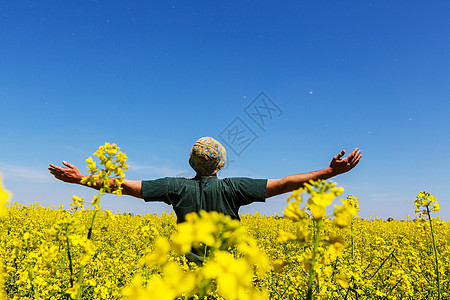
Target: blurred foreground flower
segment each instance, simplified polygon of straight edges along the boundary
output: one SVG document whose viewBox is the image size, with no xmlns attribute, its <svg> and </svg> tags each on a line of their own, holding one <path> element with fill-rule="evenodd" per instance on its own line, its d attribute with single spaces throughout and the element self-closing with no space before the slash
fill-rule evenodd
<svg viewBox="0 0 450 300">
<path fill-rule="evenodd" d="M 0 217 L 6 216 L 8 212 L 8 209 L 6 205 L 9 197 L 9 193 L 4 189 L 2 183 L 2 179 L 0 175 Z"/>
<path fill-rule="evenodd" d="M 264 274 L 270 267 L 266 255 L 259 251 L 254 240 L 247 235 L 245 228 L 240 226 L 239 221 L 230 219 L 232 217 L 216 212 L 201 211 L 199 215 L 193 213 L 186 215 L 186 222 L 179 224 L 178 231 L 171 243 L 161 237 L 156 241 L 154 249 L 141 260 L 144 267 L 157 268 L 161 269 L 160 275 L 155 274 L 151 276 L 147 283 L 143 283 L 142 275 L 136 275 L 131 284 L 124 289 L 124 295 L 129 299 L 174 299 L 178 297 L 193 297 L 197 299 L 203 299 L 208 295 L 217 294 L 226 299 L 266 299 L 265 291 L 260 291 L 253 286 L 253 281 L 255 276 Z M 203 263 L 198 266 L 191 266 L 189 270 L 185 270 L 175 263 L 170 255 L 170 249 L 174 249 L 175 253 L 188 255 L 193 253 L 201 253 Z"/>
<path fill-rule="evenodd" d="M 284 212 L 284 217 L 293 221 L 299 224 L 296 234 L 280 231 L 279 241 L 297 241 L 301 247 L 307 244 L 307 248 L 299 257 L 298 261 L 301 262 L 309 276 L 307 284 L 306 299 L 312 299 L 315 292 L 319 297 L 324 292 L 317 289 L 320 286 L 324 287 L 323 283 L 318 284 L 322 279 L 320 278 L 330 277 L 332 273 L 329 264 L 337 258 L 342 252 L 344 248 L 340 238 L 325 236 L 322 229 L 323 223 L 327 221 L 325 217 L 326 207 L 331 204 L 334 199 L 343 193 L 343 188 L 337 188 L 335 182 L 319 180 L 305 183 L 303 188 L 294 191 L 288 198 L 288 204 Z M 349 226 L 357 212 L 353 198 L 351 198 L 347 201 L 343 201 L 344 205 L 340 206 L 336 206 L 334 213 L 335 217 L 333 221 L 336 226 L 341 228 Z M 303 193 L 309 194 L 305 207 L 300 208 L 300 205 L 303 200 Z M 326 240 L 329 242 L 325 245 L 322 240 Z M 312 230 L 312 234 L 308 233 Z"/>
<path fill-rule="evenodd" d="M 343 205 L 339 206 L 340 205 L 335 205 L 334 215 L 335 217 L 333 220 L 335 225 L 341 228 L 345 228 L 351 225 L 353 219 L 357 214 L 357 212 L 355 208 L 349 204 L 343 201 L 344 203 Z"/>
</svg>

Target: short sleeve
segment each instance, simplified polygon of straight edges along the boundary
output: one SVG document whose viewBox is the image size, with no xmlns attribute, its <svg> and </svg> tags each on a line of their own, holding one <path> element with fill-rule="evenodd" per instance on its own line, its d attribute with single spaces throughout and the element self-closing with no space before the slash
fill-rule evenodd
<svg viewBox="0 0 450 300">
<path fill-rule="evenodd" d="M 246 205 L 255 202 L 265 202 L 266 196 L 267 179 L 256 179 L 240 177 L 230 178 L 232 182 L 232 186 L 234 187 L 238 202 L 238 206 Z"/>
<path fill-rule="evenodd" d="M 159 201 L 164 202 L 170 205 L 171 203 L 169 196 L 169 182 L 168 178 L 162 178 L 154 180 L 146 180 L 142 181 L 142 193 L 144 201 L 148 202 L 155 201 Z"/>
</svg>

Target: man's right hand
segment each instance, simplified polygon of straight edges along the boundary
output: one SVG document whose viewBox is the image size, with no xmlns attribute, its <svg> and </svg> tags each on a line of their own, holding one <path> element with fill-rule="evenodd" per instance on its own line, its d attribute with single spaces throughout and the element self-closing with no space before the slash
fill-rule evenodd
<svg viewBox="0 0 450 300">
<path fill-rule="evenodd" d="M 343 150 L 337 155 L 333 158 L 331 162 L 329 167 L 333 170 L 332 171 L 333 176 L 347 172 L 354 168 L 359 162 L 362 156 L 361 157 L 361 152 L 362 151 L 357 148 L 355 148 L 351 154 L 344 158 L 341 158 L 345 155 L 345 150 Z"/>
<path fill-rule="evenodd" d="M 75 166 L 65 161 L 61 162 L 68 168 L 61 167 L 51 164 L 50 164 L 48 170 L 49 168 L 50 173 L 57 179 L 65 182 L 72 183 L 77 183 L 79 184 L 82 178 L 85 177 Z"/>
<path fill-rule="evenodd" d="M 50 164 L 48 169 L 53 176 L 57 179 L 65 182 L 81 184 L 81 179 L 86 176 L 82 175 L 80 171 L 73 165 L 65 161 L 61 162 L 67 167 L 65 168 Z M 128 195 L 133 196 L 139 198 L 143 198 L 142 191 L 142 181 L 129 180 L 125 179 L 122 185 L 124 195 Z M 102 185 L 100 181 L 98 184 L 89 186 L 91 188 L 99 190 Z M 114 187 L 115 183 L 113 179 L 110 179 L 110 186 Z"/>
</svg>

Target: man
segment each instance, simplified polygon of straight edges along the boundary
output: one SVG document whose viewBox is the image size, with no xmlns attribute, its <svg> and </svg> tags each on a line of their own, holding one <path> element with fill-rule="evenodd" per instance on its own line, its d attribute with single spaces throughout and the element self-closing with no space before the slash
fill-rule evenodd
<svg viewBox="0 0 450 300">
<path fill-rule="evenodd" d="M 301 187 L 310 180 L 326 179 L 349 171 L 356 166 L 361 158 L 361 151 L 357 148 L 344 159 L 345 149 L 333 158 L 329 166 L 323 169 L 307 173 L 292 175 L 277 179 L 254 179 L 241 177 L 218 179 L 217 172 L 226 164 L 226 152 L 223 146 L 217 141 L 210 137 L 203 137 L 196 141 L 190 153 L 189 163 L 196 172 L 196 176 L 192 179 L 169 177 L 152 180 L 137 181 L 125 179 L 122 193 L 149 201 L 162 201 L 172 206 L 177 216 L 177 223 L 183 222 L 187 213 L 205 211 L 217 211 L 229 215 L 234 219 L 239 219 L 238 211 L 241 206 L 256 202 L 264 202 L 266 198 L 293 191 Z M 72 164 L 63 161 L 65 168 L 50 164 L 49 170 L 54 177 L 65 182 L 81 184 L 81 179 L 85 176 Z M 90 187 L 99 189 L 100 185 Z M 111 181 L 112 187 L 115 182 Z"/>
</svg>

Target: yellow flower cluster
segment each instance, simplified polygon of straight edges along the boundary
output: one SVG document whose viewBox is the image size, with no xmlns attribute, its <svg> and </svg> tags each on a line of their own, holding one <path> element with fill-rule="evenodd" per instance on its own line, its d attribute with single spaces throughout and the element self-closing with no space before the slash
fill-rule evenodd
<svg viewBox="0 0 450 300">
<path fill-rule="evenodd" d="M 325 209 L 335 198 L 343 193 L 343 188 L 336 188 L 336 184 L 330 181 L 317 180 L 319 181 L 310 181 L 310 184 L 306 183 L 304 189 L 310 196 L 307 201 L 307 206 L 312 215 L 313 220 L 319 220 L 325 216 Z"/>
<path fill-rule="evenodd" d="M 6 216 L 8 211 L 6 204 L 9 197 L 9 193 L 2 187 L 2 179 L 0 175 L 0 218 Z"/>
<path fill-rule="evenodd" d="M 432 211 L 440 211 L 440 207 L 437 201 L 436 202 L 436 197 L 432 196 L 429 192 L 423 191 L 419 192 L 414 203 L 416 208 L 415 213 L 419 213 L 419 217 L 421 217 L 425 215 L 430 212 L 430 207 Z M 421 212 L 421 208 L 423 208 L 422 210 Z"/>
<path fill-rule="evenodd" d="M 334 213 L 335 217 L 333 220 L 335 225 L 339 227 L 344 228 L 348 227 L 352 222 L 357 213 L 356 214 L 356 209 L 350 205 L 346 205 L 344 202 L 344 205 L 338 206 L 340 205 L 335 205 L 335 208 Z"/>
<path fill-rule="evenodd" d="M 345 204 L 343 205 L 348 205 L 354 208 L 356 212 L 356 214 L 360 212 L 359 201 L 358 203 L 358 198 L 352 195 L 348 195 L 345 200 L 344 198 L 342 201 Z M 357 217 L 359 217 L 358 214 Z"/>
<path fill-rule="evenodd" d="M 228 216 L 215 212 L 209 212 L 201 211 L 199 215 L 195 213 L 188 214 L 185 222 L 178 225 L 178 231 L 172 238 L 171 242 L 163 238 L 156 239 L 154 250 L 143 258 L 141 262 L 145 267 L 161 269 L 161 274 L 152 276 L 143 286 L 143 279 L 141 275 L 134 276 L 133 283 L 124 290 L 124 295 L 129 299 L 174 299 L 178 297 L 191 297 L 195 295 L 201 299 L 207 295 L 215 294 L 228 299 L 255 299 L 264 298 L 264 291 L 259 291 L 253 286 L 254 272 L 262 276 L 270 269 L 269 261 L 264 254 L 258 250 L 256 242 L 246 234 L 245 228 L 240 226 L 239 221 L 233 220 Z M 194 252 L 201 253 L 202 263 L 200 267 L 186 261 L 181 266 L 173 261 L 170 255 L 171 248 L 178 255 L 190 255 Z"/>
<path fill-rule="evenodd" d="M 288 198 L 288 202 L 294 199 L 296 200 L 289 203 L 284 212 L 284 217 L 298 223 L 297 229 L 295 234 L 282 231 L 278 240 L 281 242 L 289 241 L 298 243 L 304 250 L 302 254 L 298 255 L 295 262 L 304 267 L 304 271 L 310 275 L 304 289 L 306 290 L 305 299 L 312 299 L 314 293 L 321 296 L 325 295 L 327 291 L 327 286 L 332 288 L 331 279 L 334 272 L 329 266 L 332 262 L 337 260 L 342 253 L 344 248 L 342 237 L 330 235 L 326 237 L 322 231 L 324 223 L 326 224 L 329 220 L 325 218 L 326 208 L 335 198 L 343 193 L 343 188 L 337 188 L 335 183 L 319 180 L 317 181 L 311 181 L 302 188 L 295 191 Z M 342 206 L 335 205 L 333 224 L 340 228 L 346 228 L 352 224 L 353 219 L 357 213 L 356 209 L 357 201 L 355 197 L 345 199 Z M 309 195 L 306 203 L 306 207 L 300 208 L 304 191 Z M 336 282 L 341 286 L 348 286 L 347 281 L 341 278 L 337 278 Z M 287 266 L 287 261 L 282 264 Z"/>
<path fill-rule="evenodd" d="M 8 215 L 8 211 L 7 204 L 9 196 L 9 193 L 3 188 L 2 183 L 2 179 L 0 175 L 0 220 Z M 0 286 L 2 287 L 4 286 L 3 269 L 2 271 L 3 265 L 3 261 L 1 257 L 0 258 Z M 5 299 L 3 289 L 1 289 L 0 292 L 0 300 Z"/>
<path fill-rule="evenodd" d="M 105 146 L 100 146 L 94 154 L 96 156 L 100 159 L 100 164 L 104 166 L 104 169 L 98 169 L 94 160 L 90 157 L 86 160 L 87 168 L 90 173 L 90 177 L 84 177 L 81 182 L 90 186 L 93 185 L 102 184 L 102 188 L 108 193 L 112 192 L 119 196 L 122 192 L 122 185 L 125 176 L 123 172 L 127 170 L 128 165 L 126 162 L 128 158 L 120 149 L 116 144 L 105 143 Z M 113 178 L 113 188 L 109 179 L 112 174 L 114 174 L 115 178 Z M 93 205 L 97 204 L 94 198 Z"/>
<path fill-rule="evenodd" d="M 439 260 L 438 253 L 433 225 L 433 219 L 430 214 L 430 205 L 431 207 L 431 211 L 440 211 L 440 207 L 436 200 L 436 198 L 426 191 L 421 191 L 423 192 L 419 192 L 414 203 L 416 207 L 415 213 L 417 214 L 419 211 L 419 218 L 427 216 L 430 226 L 431 240 L 434 257 L 434 265 L 436 272 L 435 271 L 436 277 L 436 282 L 438 293 L 438 299 L 440 300 L 442 299 L 441 286 L 441 273 L 439 269 Z M 421 212 L 420 209 L 422 207 L 424 208 Z"/>
</svg>

